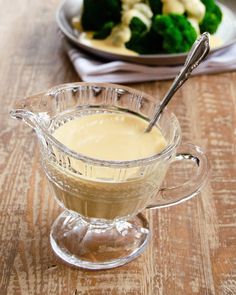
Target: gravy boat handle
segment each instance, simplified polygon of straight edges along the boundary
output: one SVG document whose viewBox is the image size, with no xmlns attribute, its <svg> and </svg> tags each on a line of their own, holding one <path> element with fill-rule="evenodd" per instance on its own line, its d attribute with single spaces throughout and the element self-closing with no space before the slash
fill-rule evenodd
<svg viewBox="0 0 236 295">
<path fill-rule="evenodd" d="M 172 206 L 183 202 L 190 199 L 195 196 L 198 195 L 201 190 L 206 183 L 208 179 L 209 171 L 209 164 L 207 158 L 205 154 L 200 147 L 196 146 L 192 144 L 182 144 L 181 147 L 181 152 L 176 154 L 175 158 L 172 163 L 182 161 L 189 161 L 194 163 L 194 168 L 195 172 L 190 179 L 180 185 L 171 187 L 164 187 L 160 189 L 155 199 L 156 202 L 147 206 L 146 209 L 150 209 L 161 208 Z"/>
</svg>

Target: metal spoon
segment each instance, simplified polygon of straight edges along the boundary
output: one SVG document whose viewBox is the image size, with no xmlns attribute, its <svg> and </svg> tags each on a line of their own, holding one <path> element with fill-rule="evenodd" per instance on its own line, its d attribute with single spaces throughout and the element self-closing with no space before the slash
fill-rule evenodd
<svg viewBox="0 0 236 295">
<path fill-rule="evenodd" d="M 205 32 L 196 40 L 187 56 L 185 63 L 182 69 L 175 79 L 170 88 L 160 103 L 160 104 L 155 114 L 151 120 L 150 121 L 148 126 L 145 131 L 146 132 L 150 132 L 153 127 L 159 118 L 163 110 L 169 102 L 177 90 L 183 85 L 185 81 L 187 81 L 190 76 L 192 71 L 198 66 L 207 55 L 208 54 L 210 49 L 209 42 L 209 33 Z"/>
</svg>

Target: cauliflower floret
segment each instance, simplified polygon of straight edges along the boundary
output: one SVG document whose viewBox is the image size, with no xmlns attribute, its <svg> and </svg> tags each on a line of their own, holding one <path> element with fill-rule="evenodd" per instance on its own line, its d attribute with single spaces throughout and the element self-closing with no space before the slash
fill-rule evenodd
<svg viewBox="0 0 236 295">
<path fill-rule="evenodd" d="M 121 24 L 119 24 L 113 28 L 111 33 L 109 37 L 108 37 L 112 44 L 116 46 L 122 46 L 127 42 L 129 41 L 131 37 L 131 33 L 130 29 L 127 25 Z"/>
<path fill-rule="evenodd" d="M 138 3 L 134 5 L 132 9 L 128 10 L 123 12 L 122 17 L 122 23 L 128 26 L 129 26 L 130 22 L 134 16 L 138 18 L 146 25 L 148 29 L 151 27 L 151 19 L 153 15 L 153 14 L 149 6 L 143 3 Z"/>
<path fill-rule="evenodd" d="M 194 18 L 200 23 L 202 20 L 205 14 L 205 5 L 199 0 L 181 0 L 181 1 L 184 6 L 187 13 L 189 17 Z"/>
<path fill-rule="evenodd" d="M 125 11 L 129 10 L 130 9 L 136 4 L 142 2 L 142 0 L 121 0 L 122 4 L 122 10 Z"/>
<path fill-rule="evenodd" d="M 123 7 L 122 14 L 121 23 L 117 25 L 113 28 L 111 33 L 109 37 L 110 42 L 114 45 L 117 46 L 124 46 L 126 42 L 130 41 L 131 35 L 131 31 L 129 27 L 131 20 L 135 17 L 139 18 L 146 26 L 149 29 L 151 26 L 151 19 L 153 15 L 151 9 L 148 5 L 144 3 L 139 3 L 142 1 L 138 0 L 122 0 L 122 9 Z M 130 8 L 124 10 L 124 5 L 125 5 Z"/>
<path fill-rule="evenodd" d="M 171 13 L 184 14 L 185 10 L 185 8 L 183 4 L 182 4 L 180 0 L 162 0 L 163 4 L 162 11 L 163 14 L 169 14 Z"/>
<path fill-rule="evenodd" d="M 205 5 L 199 0 L 162 0 L 163 4 L 163 14 L 175 13 L 180 14 L 184 14 L 185 11 L 189 17 L 194 18 L 200 23 L 203 18 L 205 14 Z"/>
<path fill-rule="evenodd" d="M 202 0 L 162 0 L 163 4 L 163 14 L 168 14 L 172 13 L 183 14 L 186 12 L 189 21 L 194 28 L 198 35 L 200 32 L 199 24 L 202 20 L 204 18 L 205 12 L 205 5 L 200 1 Z"/>
<path fill-rule="evenodd" d="M 139 11 L 148 18 L 151 19 L 153 15 L 151 8 L 147 4 L 143 3 L 138 3 L 134 5 L 133 8 Z"/>
</svg>

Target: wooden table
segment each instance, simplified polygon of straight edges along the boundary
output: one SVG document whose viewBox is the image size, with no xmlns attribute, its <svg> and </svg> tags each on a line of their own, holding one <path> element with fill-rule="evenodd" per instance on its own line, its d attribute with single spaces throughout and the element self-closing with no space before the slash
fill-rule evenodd
<svg viewBox="0 0 236 295">
<path fill-rule="evenodd" d="M 13 103 L 18 99 L 45 89 L 57 84 L 79 80 L 70 62 L 63 52 L 57 33 L 54 14 L 59 1 L 54 0 L 42 1 L 26 1 L 22 0 L 8 1 L 0 0 L 1 7 L 0 28 L 0 78 L 1 119 L 0 138 L 0 165 L 1 169 L 0 182 L 0 295 L 28 294 L 111 295 L 119 294 L 134 295 L 181 295 L 185 294 L 232 295 L 236 294 L 236 194 L 235 141 L 236 73 L 230 73 L 192 78 L 178 93 L 170 107 L 178 116 L 183 132 L 183 141 L 191 142 L 206 148 L 211 166 L 211 180 L 200 196 L 175 207 L 150 211 L 146 214 L 153 232 L 153 236 L 145 253 L 131 263 L 116 269 L 104 271 L 87 271 L 79 269 L 72 269 L 56 259 L 49 244 L 49 234 L 51 225 L 61 210 L 49 193 L 45 177 L 40 166 L 37 139 L 30 128 L 9 118 L 9 111 Z M 131 86 L 158 97 L 162 96 L 170 85 L 170 81 L 163 82 L 138 83 Z"/>
</svg>

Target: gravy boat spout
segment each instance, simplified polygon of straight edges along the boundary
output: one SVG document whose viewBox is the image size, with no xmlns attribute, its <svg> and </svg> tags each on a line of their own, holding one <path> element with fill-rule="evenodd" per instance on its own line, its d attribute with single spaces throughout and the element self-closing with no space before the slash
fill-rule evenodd
<svg viewBox="0 0 236 295">
<path fill-rule="evenodd" d="M 12 118 L 22 120 L 33 129 L 37 129 L 40 125 L 45 126 L 45 123 L 48 122 L 48 121 L 50 117 L 48 113 L 50 110 L 50 108 L 48 108 L 48 103 L 46 99 L 46 93 L 41 93 L 27 98 L 25 98 L 16 102 L 10 112 L 10 114 Z"/>
<path fill-rule="evenodd" d="M 96 105 L 101 105 L 101 99 L 92 99 L 95 97 L 99 96 L 99 95 L 105 87 L 100 83 L 101 87 L 92 85 L 88 83 L 69 83 L 59 85 L 52 88 L 47 91 L 25 98 L 19 101 L 15 104 L 10 112 L 10 114 L 13 118 L 22 120 L 32 128 L 37 129 L 37 127 L 41 127 L 43 129 L 48 130 L 51 122 L 59 115 L 88 106 L 92 103 Z"/>
</svg>

